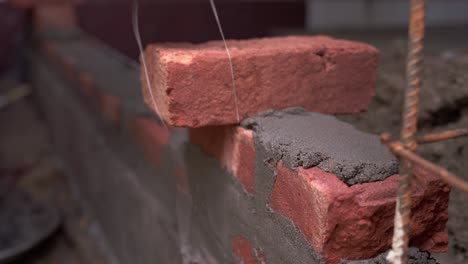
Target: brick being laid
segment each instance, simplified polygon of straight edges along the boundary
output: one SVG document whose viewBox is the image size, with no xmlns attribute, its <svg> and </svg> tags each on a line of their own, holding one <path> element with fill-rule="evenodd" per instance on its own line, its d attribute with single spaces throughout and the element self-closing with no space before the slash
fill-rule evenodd
<svg viewBox="0 0 468 264">
<path fill-rule="evenodd" d="M 306 112 L 300 109 L 291 110 L 266 112 L 243 121 L 241 126 L 225 126 L 190 129 L 191 142 L 210 156 L 215 157 L 222 168 L 243 186 L 245 191 L 241 200 L 253 201 L 256 217 L 249 216 L 252 229 L 243 230 L 248 237 L 255 237 L 264 250 L 265 255 L 269 262 L 283 258 L 290 253 L 277 251 L 286 239 L 292 241 L 290 250 L 306 249 L 295 252 L 297 263 L 323 263 L 339 263 L 343 260 L 364 260 L 376 257 L 389 250 L 391 246 L 398 176 L 398 160 L 381 144 L 378 136 L 365 133 L 333 117 L 317 113 Z M 447 250 L 448 237 L 445 228 L 448 217 L 448 201 L 450 189 L 434 175 L 418 168 L 414 170 L 419 180 L 413 191 L 412 229 L 410 245 L 431 252 L 443 252 Z M 237 198 L 227 203 L 238 204 Z M 282 234 L 275 236 L 275 231 Z"/>
<path fill-rule="evenodd" d="M 269 109 L 282 109 L 290 107 L 302 107 L 309 111 L 333 114 L 358 113 L 366 110 L 374 93 L 378 55 L 377 49 L 369 45 L 357 42 L 335 39 L 325 36 L 282 37 L 244 40 L 231 40 L 227 42 L 231 54 L 234 77 L 233 84 L 230 63 L 222 41 L 214 41 L 196 45 L 185 43 L 152 44 L 147 47 L 144 56 L 148 69 L 150 88 L 147 84 L 145 70 L 141 69 L 141 80 L 144 98 L 147 105 L 156 112 L 155 102 L 162 117 L 166 122 L 174 126 L 191 127 L 236 124 L 243 119 Z"/>
<path fill-rule="evenodd" d="M 307 241 L 322 257 L 328 263 L 339 263 L 341 259 L 353 260 L 368 259 L 386 251 L 391 247 L 398 176 L 398 162 L 379 141 L 379 137 L 359 131 L 352 126 L 340 121 L 333 117 L 315 113 L 307 113 L 297 108 L 282 112 L 269 112 L 244 121 L 244 125 L 251 128 L 256 136 L 257 159 L 269 160 L 269 165 L 274 164 L 275 171 L 274 176 L 256 175 L 256 193 L 267 193 L 272 194 L 265 199 L 274 211 L 288 218 L 303 235 Z M 448 218 L 448 202 L 450 190 L 439 178 L 419 168 L 415 168 L 414 172 L 419 180 L 412 193 L 413 200 L 410 245 L 433 252 L 446 252 L 448 243 L 448 237 L 445 228 Z M 269 190 L 263 186 L 273 186 Z"/>
</svg>

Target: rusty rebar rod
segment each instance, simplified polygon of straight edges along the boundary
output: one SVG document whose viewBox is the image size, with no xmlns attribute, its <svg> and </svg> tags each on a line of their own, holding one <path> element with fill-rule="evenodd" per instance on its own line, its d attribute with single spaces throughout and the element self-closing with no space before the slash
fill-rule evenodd
<svg viewBox="0 0 468 264">
<path fill-rule="evenodd" d="M 468 136 L 468 128 L 463 128 L 459 129 L 456 129 L 442 132 L 438 133 L 433 133 L 421 136 L 417 138 L 417 143 L 420 144 L 424 144 L 437 142 L 449 139 L 453 139 L 461 137 Z"/>
<path fill-rule="evenodd" d="M 415 152 L 417 145 L 416 137 L 417 127 L 417 120 L 419 108 L 419 95 L 421 88 L 421 79 L 423 55 L 423 44 L 425 25 L 425 0 L 410 0 L 410 19 L 409 30 L 408 53 L 406 72 L 407 84 L 405 92 L 403 115 L 403 122 L 400 136 L 403 147 L 410 152 Z M 395 264 L 406 264 L 409 239 L 409 235 L 411 215 L 411 186 L 413 175 L 412 162 L 403 158 L 400 164 L 400 175 L 398 183 L 397 199 L 392 249 L 387 258 L 391 262 Z"/>
<path fill-rule="evenodd" d="M 468 193 L 468 182 L 462 180 L 458 177 L 445 169 L 436 165 L 429 161 L 417 155 L 412 152 L 405 149 L 402 143 L 398 141 L 392 141 L 388 134 L 382 134 L 381 137 L 382 143 L 388 146 L 391 151 L 398 157 L 407 160 L 413 164 L 425 169 L 435 175 L 439 177 L 448 185 L 452 187 Z"/>
</svg>

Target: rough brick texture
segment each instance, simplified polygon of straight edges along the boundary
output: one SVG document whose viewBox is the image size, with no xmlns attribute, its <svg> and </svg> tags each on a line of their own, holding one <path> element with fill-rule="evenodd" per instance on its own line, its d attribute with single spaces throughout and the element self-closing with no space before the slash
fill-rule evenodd
<svg viewBox="0 0 468 264">
<path fill-rule="evenodd" d="M 256 39 L 241 41 L 228 41 L 233 64 L 239 115 L 241 120 L 268 109 L 281 109 L 294 106 L 301 106 L 308 110 L 326 113 L 354 113 L 366 110 L 374 92 L 378 51 L 369 45 L 343 40 L 338 40 L 323 36 L 313 37 L 291 37 Z M 162 117 L 170 124 L 176 126 L 197 127 L 211 125 L 222 125 L 238 123 L 230 68 L 228 58 L 222 42 L 214 41 L 199 45 L 185 44 L 172 44 L 150 45 L 146 50 L 145 57 L 148 65 L 153 97 L 149 91 L 143 69 L 141 74 L 144 97 L 147 105 L 155 110 L 152 100 L 156 101 Z"/>
<path fill-rule="evenodd" d="M 226 127 L 218 126 L 220 127 L 210 127 L 191 129 L 190 132 L 190 138 L 192 143 L 201 147 L 206 152 L 220 161 L 222 166 L 232 173 L 237 177 L 247 191 L 251 193 L 253 192 L 255 177 L 255 150 L 252 131 L 239 127 L 228 126 Z"/>
<path fill-rule="evenodd" d="M 252 248 L 250 242 L 244 237 L 239 236 L 241 237 L 236 237 L 232 239 L 232 245 L 234 253 L 241 259 L 244 264 L 258 264 L 257 260 L 253 254 Z"/>
<path fill-rule="evenodd" d="M 277 176 L 272 193 L 272 205 L 273 209 L 291 219 L 317 251 L 321 253 L 329 263 L 337 263 L 341 258 L 352 259 L 364 259 L 372 257 L 387 250 L 390 246 L 392 237 L 397 183 L 397 175 L 388 178 L 381 182 L 359 184 L 349 187 L 339 180 L 337 176 L 323 171 L 317 167 L 306 169 L 299 167 L 296 173 L 287 168 L 280 162 L 277 169 Z M 421 180 L 413 190 L 413 211 L 411 235 L 411 244 L 420 247 L 425 250 L 440 252 L 447 249 L 447 236 L 445 230 L 445 224 L 448 218 L 447 211 L 449 189 L 438 178 L 421 170 L 416 170 L 417 174 Z"/>
</svg>

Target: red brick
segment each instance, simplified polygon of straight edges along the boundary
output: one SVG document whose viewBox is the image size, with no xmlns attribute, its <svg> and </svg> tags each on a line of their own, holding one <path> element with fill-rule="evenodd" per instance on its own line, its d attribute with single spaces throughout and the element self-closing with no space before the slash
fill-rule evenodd
<svg viewBox="0 0 468 264">
<path fill-rule="evenodd" d="M 222 166 L 232 173 L 243 185 L 246 190 L 251 193 L 253 192 L 255 176 L 255 150 L 252 131 L 241 127 L 229 126 L 219 126 L 217 127 L 207 127 L 190 129 L 190 138 L 192 143 L 201 147 L 205 152 L 219 160 Z"/>
<path fill-rule="evenodd" d="M 374 92 L 378 52 L 375 48 L 365 44 L 342 40 L 338 40 L 323 36 L 314 37 L 290 37 L 258 39 L 239 41 L 229 41 L 230 51 L 232 55 L 240 119 L 252 116 L 261 111 L 297 106 L 301 106 L 310 111 L 334 114 L 341 113 L 354 113 L 366 110 Z M 170 124 L 175 126 L 198 127 L 210 125 L 238 124 L 236 115 L 229 62 L 222 42 L 215 41 L 199 45 L 185 44 L 171 44 L 151 45 L 146 49 L 145 57 L 148 64 L 153 94 L 163 118 Z M 152 101 L 142 70 L 142 82 L 144 98 L 149 107 L 154 108 Z"/>
<path fill-rule="evenodd" d="M 96 97 L 99 111 L 100 111 L 103 118 L 108 121 L 112 123 L 117 124 L 120 122 L 121 114 L 121 99 L 117 96 L 113 95 L 101 90 L 97 90 Z"/>
<path fill-rule="evenodd" d="M 154 165 L 157 166 L 161 163 L 162 153 L 164 146 L 169 142 L 170 136 L 170 132 L 162 125 L 158 123 L 155 119 L 144 117 L 139 117 L 130 121 L 129 127 L 133 132 L 137 140 L 141 146 L 143 150 L 146 159 Z M 181 167 L 179 173 L 186 173 Z M 185 174 L 181 174 L 177 176 L 184 176 L 185 178 Z"/>
<path fill-rule="evenodd" d="M 235 254 L 242 260 L 244 264 L 258 264 L 256 257 L 253 255 L 252 248 L 250 242 L 244 237 L 240 236 L 238 237 L 234 237 L 232 240 L 232 247 Z"/>
<path fill-rule="evenodd" d="M 286 168 L 281 161 L 277 167 L 277 176 L 272 193 L 272 208 L 292 220 L 296 227 L 301 231 L 312 246 L 325 257 L 328 263 L 337 263 L 342 256 L 348 259 L 366 259 L 390 249 L 392 237 L 398 175 L 392 176 L 383 181 L 353 185 L 349 187 L 342 182 L 334 175 L 323 171 L 317 167 L 307 169 L 299 168 L 297 173 Z M 422 180 L 413 190 L 413 212 L 411 230 L 411 245 L 427 250 L 439 252 L 447 250 L 447 239 L 445 227 L 448 217 L 448 201 L 449 191 L 438 178 L 419 169 L 415 171 Z"/>
</svg>

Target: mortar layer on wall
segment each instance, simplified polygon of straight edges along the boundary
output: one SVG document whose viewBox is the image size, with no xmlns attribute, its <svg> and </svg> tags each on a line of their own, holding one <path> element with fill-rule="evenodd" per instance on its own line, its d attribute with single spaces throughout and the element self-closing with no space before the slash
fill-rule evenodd
<svg viewBox="0 0 468 264">
<path fill-rule="evenodd" d="M 299 108 L 292 108 L 283 111 L 265 112 L 255 117 L 247 119 L 241 124 L 246 127 L 254 130 L 259 143 L 265 146 L 275 160 L 283 159 L 286 163 L 293 168 L 300 166 L 307 168 L 317 166 L 323 170 L 337 175 L 342 181 L 349 185 L 382 180 L 398 172 L 398 160 L 379 141 L 378 136 L 369 134 L 359 131 L 352 126 L 338 120 L 334 117 L 316 113 L 309 113 Z"/>
</svg>

